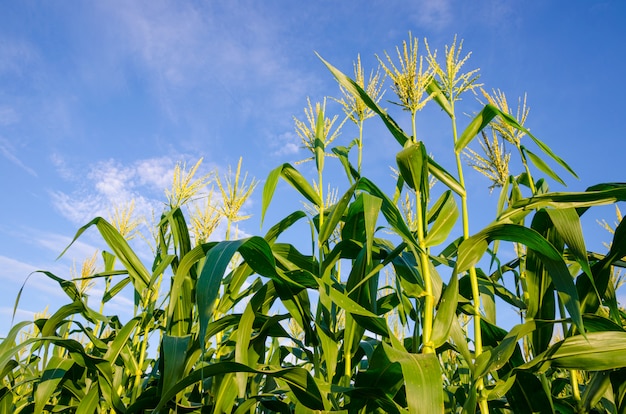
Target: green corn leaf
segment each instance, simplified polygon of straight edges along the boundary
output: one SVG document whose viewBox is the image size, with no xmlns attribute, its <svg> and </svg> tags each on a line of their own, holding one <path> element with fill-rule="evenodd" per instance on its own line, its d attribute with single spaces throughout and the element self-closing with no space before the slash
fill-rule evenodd
<svg viewBox="0 0 626 414">
<path fill-rule="evenodd" d="M 592 371 L 601 371 L 622 368 L 626 367 L 626 332 L 614 331 L 607 331 L 603 332 L 588 332 L 586 336 L 580 335 L 569 337 L 553 345 L 546 351 L 519 368 L 521 369 L 538 368 L 543 370 L 550 366 L 559 368 Z"/>
<path fill-rule="evenodd" d="M 227 241 L 219 243 L 207 253 L 205 262 L 198 279 L 196 291 L 196 301 L 198 308 L 200 327 L 200 333 L 199 337 L 201 348 L 204 352 L 206 344 L 206 328 L 209 322 L 212 320 L 214 307 L 220 292 L 221 283 L 225 272 L 233 256 L 246 240 L 238 240 L 234 241 Z"/>
<path fill-rule="evenodd" d="M 443 387 L 441 381 L 441 373 L 438 359 L 435 354 L 415 354 L 404 351 L 397 350 L 388 345 L 383 342 L 383 348 L 390 361 L 400 363 L 404 379 L 409 413 L 413 414 L 422 413 L 440 413 L 444 411 Z"/>
<path fill-rule="evenodd" d="M 58 257 L 62 257 L 75 241 L 90 227 L 95 225 L 103 238 L 127 271 L 132 280 L 135 291 L 137 295 L 142 295 L 148 286 L 150 281 L 150 274 L 143 264 L 124 238 L 114 227 L 101 217 L 97 217 L 80 228 L 77 232 L 72 241 Z"/>
<path fill-rule="evenodd" d="M 162 217 L 159 227 L 164 227 L 166 222 L 169 225 L 170 233 L 173 239 L 176 252 L 178 257 L 182 257 L 188 253 L 191 249 L 190 233 L 186 223 L 186 221 L 182 211 L 180 208 L 176 208 L 170 211 Z"/>
<path fill-rule="evenodd" d="M 92 414 L 98 412 L 97 410 L 99 401 L 99 389 L 95 384 L 91 386 L 91 387 L 85 396 L 81 399 L 79 404 L 76 409 L 76 414 Z"/>
<path fill-rule="evenodd" d="M 279 178 L 281 177 L 291 185 L 303 196 L 314 205 L 319 206 L 321 202 L 319 195 L 314 189 L 298 171 L 288 163 L 286 163 L 271 171 L 264 186 L 262 196 L 262 202 L 261 223 L 263 223 L 264 218 L 276 188 Z"/>
<path fill-rule="evenodd" d="M 307 216 L 305 212 L 299 210 L 292 213 L 280 221 L 276 224 L 268 231 L 264 237 L 269 244 L 273 244 L 276 240 L 280 234 L 281 234 L 299 220 Z"/>
<path fill-rule="evenodd" d="M 185 365 L 187 361 L 187 352 L 191 339 L 191 335 L 187 335 L 183 337 L 174 337 L 166 334 L 163 338 L 161 345 L 161 357 L 163 366 L 162 385 L 161 391 L 162 395 L 166 393 L 176 385 L 184 376 Z"/>
<path fill-rule="evenodd" d="M 362 177 L 357 184 L 357 188 L 370 194 L 382 200 L 381 207 L 381 211 L 389 224 L 401 237 L 419 249 L 419 246 L 413 234 L 404 220 L 403 216 L 394 204 L 375 184 L 363 177 Z"/>
<path fill-rule="evenodd" d="M 616 301 L 609 287 L 613 272 L 612 265 L 618 261 L 626 255 L 626 220 L 622 220 L 615 229 L 609 252 L 592 266 L 592 272 L 596 289 L 592 289 L 593 286 L 590 279 L 586 277 L 581 277 L 577 278 L 577 286 L 581 299 L 582 308 L 585 312 L 592 313 L 596 312 L 601 302 L 600 298 L 612 309 L 612 313 L 618 312 Z M 621 316 L 615 314 L 616 321 L 621 324 Z M 597 297 L 599 292 L 602 297 Z"/>
<path fill-rule="evenodd" d="M 433 223 L 426 237 L 425 242 L 428 247 L 436 246 L 442 243 L 446 240 L 453 228 L 458 218 L 459 214 L 458 208 L 450 190 L 444 192 L 433 206 L 428 213 L 428 223 L 434 222 Z"/>
<path fill-rule="evenodd" d="M 174 262 L 176 262 L 176 266 L 173 266 L 173 269 L 177 267 L 178 264 L 176 258 L 178 257 L 174 255 L 162 255 L 161 260 L 155 269 L 153 270 L 150 282 L 150 288 L 153 288 L 155 284 L 165 272 L 170 265 Z M 179 258 L 184 256 L 178 256 Z"/>
<path fill-rule="evenodd" d="M 570 173 L 570 174 L 576 178 L 578 178 L 577 174 L 574 171 L 563 159 L 558 156 L 544 143 L 535 137 L 527 130 L 523 128 L 518 128 L 526 133 L 541 150 Z"/>
<path fill-rule="evenodd" d="M 263 276 L 279 279 L 279 275 L 276 271 L 274 259 L 270 246 L 263 238 L 255 236 L 247 239 L 220 242 L 208 251 L 205 262 L 197 283 L 196 293 L 200 322 L 200 339 L 203 351 L 205 344 L 206 327 L 211 319 L 216 301 L 219 295 L 220 288 L 224 274 L 230 263 L 234 254 L 238 251 L 253 270 Z"/>
<path fill-rule="evenodd" d="M 561 184 L 565 186 L 565 182 L 560 178 L 548 164 L 539 157 L 523 146 L 521 146 L 522 154 L 527 155 L 531 162 L 542 172 L 547 175 L 554 180 Z"/>
<path fill-rule="evenodd" d="M 130 277 L 126 277 L 117 283 L 112 287 L 105 292 L 103 296 L 102 301 L 104 303 L 106 303 L 112 299 L 126 287 L 131 281 Z"/>
<path fill-rule="evenodd" d="M 363 208 L 364 224 L 366 239 L 366 248 L 368 260 L 371 260 L 372 256 L 372 251 L 376 226 L 378 217 L 381 210 L 382 200 L 377 197 L 367 193 L 359 194 L 363 201 Z"/>
<path fill-rule="evenodd" d="M 448 172 L 441 166 L 430 157 L 429 156 L 428 161 L 429 172 L 441 182 L 457 194 L 462 197 L 466 194 L 464 187 Z"/>
<path fill-rule="evenodd" d="M 324 405 L 320 391 L 316 383 L 307 370 L 299 367 L 293 367 L 277 369 L 271 369 L 257 370 L 235 362 L 218 362 L 198 369 L 181 379 L 178 383 L 162 396 L 161 400 L 165 401 L 158 404 L 154 409 L 155 413 L 161 412 L 167 402 L 174 398 L 176 394 L 193 384 L 198 382 L 215 376 L 224 375 L 237 372 L 242 372 L 259 374 L 281 379 L 287 384 L 299 402 L 311 409 L 318 410 L 324 410 Z"/>
<path fill-rule="evenodd" d="M 536 325 L 534 321 L 529 321 L 515 326 L 500 342 L 497 346 L 484 352 L 477 358 L 475 363 L 476 369 L 475 374 L 476 378 L 479 378 L 503 367 L 509 360 L 513 354 L 520 340 L 524 337 L 528 335 L 536 329 Z"/>
<path fill-rule="evenodd" d="M 408 137 L 393 119 L 369 97 L 367 93 L 353 80 L 351 79 L 325 60 L 318 54 L 316 53 L 319 58 L 331 72 L 341 86 L 351 93 L 355 98 L 360 99 L 373 111 L 380 116 L 381 119 L 398 143 L 402 146 L 410 139 Z"/>
<path fill-rule="evenodd" d="M 123 347 L 127 345 L 128 341 L 134 330 L 141 321 L 141 317 L 135 317 L 125 324 L 117 333 L 114 339 L 110 344 L 108 349 L 103 358 L 108 361 L 112 366 L 116 361 Z"/>
<path fill-rule="evenodd" d="M 366 309 L 353 300 L 344 293 L 339 291 L 333 287 L 328 286 L 328 292 L 323 288 L 320 289 L 320 296 L 324 297 L 336 304 L 342 309 L 352 314 L 365 316 L 371 318 L 379 318 L 376 314 Z"/>
<path fill-rule="evenodd" d="M 300 327 L 305 333 L 305 342 L 314 341 L 313 331 L 311 327 L 312 319 L 310 307 L 310 301 L 306 289 L 298 288 L 295 287 L 282 281 L 275 281 L 276 290 L 282 303 Z"/>
<path fill-rule="evenodd" d="M 333 147 L 331 151 L 338 157 L 343 166 L 350 183 L 351 184 L 360 177 L 359 173 L 352 165 L 349 160 L 349 152 L 351 147 L 357 143 L 357 139 L 353 139 L 348 147 L 341 146 Z"/>
<path fill-rule="evenodd" d="M 246 264 L 252 268 L 259 275 L 275 279 L 280 277 L 276 270 L 276 265 L 271 246 L 269 245 L 265 239 L 257 236 L 253 236 L 244 240 L 238 248 L 239 252 L 244 259 Z"/>
<path fill-rule="evenodd" d="M 322 357 L 326 367 L 326 379 L 328 383 L 332 383 L 336 370 L 337 364 L 339 359 L 338 357 L 340 345 L 336 339 L 334 339 L 331 333 L 327 331 L 319 324 L 315 323 L 316 331 L 319 336 L 323 355 Z"/>
<path fill-rule="evenodd" d="M 244 365 L 250 365 L 248 359 L 248 350 L 252 334 L 253 325 L 255 318 L 255 313 L 250 302 L 248 302 L 236 331 L 235 357 L 235 361 Z M 247 374 L 243 372 L 236 373 L 236 378 L 239 394 L 239 398 L 244 398 L 246 392 Z"/>
<path fill-rule="evenodd" d="M 341 198 L 329 211 L 329 215 L 328 219 L 324 220 L 322 228 L 320 229 L 319 238 L 323 243 L 327 241 L 337 226 L 344 216 L 344 215 L 356 188 L 356 184 L 353 184 Z"/>
<path fill-rule="evenodd" d="M 457 266 L 457 271 L 461 272 L 476 264 L 485 252 L 490 242 L 494 240 L 501 240 L 524 244 L 535 252 L 541 259 L 574 323 L 580 332 L 584 332 L 578 294 L 572 277 L 560 253 L 542 236 L 537 231 L 519 225 L 509 224 L 496 224 L 490 226 L 473 236 L 467 239 L 460 245 Z"/>
<path fill-rule="evenodd" d="M 170 291 L 169 301 L 167 311 L 167 333 L 173 336 L 183 336 L 190 333 L 193 306 L 196 302 L 192 294 L 195 283 L 193 279 L 196 272 L 192 272 L 193 269 L 217 243 L 212 242 L 197 246 L 181 258 L 173 279 Z"/>
<path fill-rule="evenodd" d="M 612 183 L 591 187 L 583 192 L 557 192 L 542 194 L 529 198 L 523 198 L 516 201 L 498 217 L 497 221 L 502 222 L 517 222 L 531 212 L 538 209 L 546 207 L 552 207 L 557 209 L 568 208 L 580 208 L 585 209 L 591 207 L 610 204 L 620 201 L 626 201 L 626 184 L 620 183 Z"/>
<path fill-rule="evenodd" d="M 471 141 L 497 116 L 503 114 L 498 108 L 488 103 L 475 118 L 470 123 L 463 132 L 455 144 L 455 153 L 460 154 Z"/>
<path fill-rule="evenodd" d="M 438 348 L 446 342 L 450 336 L 450 332 L 453 322 L 456 318 L 456 312 L 458 301 L 458 279 L 456 273 L 453 272 L 448 285 L 441 296 L 434 321 L 432 330 L 433 332 L 431 339 L 434 348 Z"/>
<path fill-rule="evenodd" d="M 552 396 L 546 390 L 539 379 L 530 372 L 522 371 L 517 371 L 509 378 L 514 378 L 515 382 L 508 392 L 506 396 L 513 412 L 519 413 L 555 414 L 555 411 Z"/>
<path fill-rule="evenodd" d="M 237 389 L 235 381 L 235 373 L 227 373 L 220 378 L 219 379 L 219 387 L 215 395 L 215 403 L 213 409 L 215 412 L 222 413 L 228 413 L 232 412 L 237 399 Z"/>
<path fill-rule="evenodd" d="M 415 191 L 422 193 L 426 193 L 424 197 L 426 200 L 429 187 L 428 178 L 428 158 L 424 144 L 420 141 L 415 143 L 411 142 L 407 143 L 403 149 L 396 156 L 396 160 L 400 174 L 409 187 Z"/>
<path fill-rule="evenodd" d="M 315 129 L 314 151 L 316 163 L 317 171 L 323 171 L 324 169 L 325 152 L 324 133 L 324 119 L 325 115 L 323 110 L 319 110 L 318 114 Z"/>
<path fill-rule="evenodd" d="M 454 112 L 448 100 L 442 91 L 440 86 L 434 76 L 426 89 L 427 93 L 432 96 L 434 101 L 451 117 L 454 117 Z"/>
<path fill-rule="evenodd" d="M 571 208 L 565 209 L 545 209 L 560 236 L 567 245 L 570 252 L 586 274 L 593 281 L 591 270 L 589 263 L 583 234 L 579 216 L 575 209 Z"/>
<path fill-rule="evenodd" d="M 391 362 L 385 352 L 382 345 L 377 345 L 368 357 L 369 363 L 368 370 L 360 371 L 356 375 L 354 387 L 349 394 L 353 400 L 363 400 L 362 404 L 366 404 L 370 410 L 366 412 L 375 412 L 374 407 L 380 407 L 387 413 L 399 413 L 407 411 L 401 408 L 393 400 L 404 383 L 401 364 L 395 362 Z"/>
<path fill-rule="evenodd" d="M 602 371 L 598 372 L 591 373 L 591 378 L 586 386 L 582 396 L 582 406 L 585 412 L 593 412 L 592 410 L 600 401 L 608 390 L 611 384 L 610 381 L 610 373 L 606 371 Z"/>
<path fill-rule="evenodd" d="M 65 318 L 69 317 L 69 316 L 82 313 L 85 309 L 85 305 L 81 301 L 77 301 L 70 304 L 65 305 L 58 309 L 51 317 L 47 319 L 41 331 L 41 336 L 51 336 L 55 335 L 57 327 L 61 324 L 65 322 Z"/>
<path fill-rule="evenodd" d="M 468 340 L 463 329 L 460 324 L 458 318 L 454 318 L 451 325 L 450 332 L 450 337 L 453 342 L 455 347 L 461 355 L 469 367 L 471 372 L 474 373 L 474 366 L 472 354 L 470 352 L 467 341 Z"/>
<path fill-rule="evenodd" d="M 44 407 L 54 392 L 58 390 L 58 386 L 61 381 L 67 372 L 73 365 L 73 361 L 68 359 L 52 356 L 49 361 L 39 380 L 36 388 L 34 397 L 35 403 L 34 408 L 34 412 L 38 413 L 42 413 Z"/>
</svg>

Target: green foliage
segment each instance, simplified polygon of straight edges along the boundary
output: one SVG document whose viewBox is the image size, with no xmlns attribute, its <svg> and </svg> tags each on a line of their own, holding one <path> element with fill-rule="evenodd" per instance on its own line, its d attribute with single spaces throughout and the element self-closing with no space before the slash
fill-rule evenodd
<svg viewBox="0 0 626 414">
<path fill-rule="evenodd" d="M 68 303 L 49 315 L 16 324 L 0 344 L 0 412 L 137 413 L 145 412 L 328 413 L 544 412 L 549 413 L 624 412 L 626 405 L 626 313 L 617 303 L 618 267 L 624 267 L 626 224 L 620 219 L 607 252 L 588 252 L 580 219 L 589 208 L 626 201 L 626 184 L 600 184 L 582 192 L 551 192 L 543 178 L 535 179 L 527 160 L 551 181 L 565 182 L 547 162 L 551 162 L 573 174 L 571 167 L 523 126 L 526 116 L 515 118 L 501 100 L 485 104 L 457 137 L 456 105 L 461 94 L 478 86 L 476 69 L 460 75 L 459 70 L 470 56 L 460 59 L 461 44 L 446 47 L 446 64 L 440 67 L 428 46 L 426 59 L 417 56 L 417 39 L 411 38 L 400 54 L 401 68 L 419 73 L 402 73 L 387 54 L 389 77 L 415 79 L 405 87 L 417 88 L 410 109 L 413 134 L 409 137 L 379 103 L 380 84 L 366 93 L 359 59 L 356 82 L 322 59 L 341 87 L 344 103 L 378 115 L 398 145 L 395 163 L 398 169 L 396 193 L 390 196 L 367 177 L 367 167 L 362 165 L 363 119 L 354 123 L 359 130 L 357 168 L 350 163 L 352 145 L 326 148 L 338 135 L 325 105 L 308 106 L 308 123 L 295 122 L 303 138 L 308 139 L 316 170 L 313 180 L 288 163 L 270 171 L 262 192 L 261 219 L 266 220 L 276 188 L 284 179 L 311 208 L 287 215 L 262 236 L 230 240 L 230 225 L 245 218 L 239 210 L 256 185 L 239 181 L 241 160 L 235 176 L 217 184 L 232 208 L 217 209 L 227 222 L 227 240 L 207 243 L 208 232 L 216 226 L 215 216 L 183 209 L 209 181 L 208 175 L 193 181 L 199 162 L 187 174 L 178 167 L 166 209 L 155 226 L 154 261 L 145 265 L 128 242 L 131 227 L 97 217 L 79 229 L 72 243 L 93 226 L 109 248 L 102 254 L 103 271 L 88 270 L 73 280 L 42 271 L 68 295 Z M 465 186 L 460 156 L 474 138 L 486 132 L 516 143 L 523 172 L 503 177 L 488 175 L 501 190 L 493 222 L 473 235 L 469 233 L 469 207 L 473 196 Z M 451 151 L 458 164 L 454 175 L 428 156 L 427 143 L 416 140 L 415 115 L 423 105 L 439 105 L 452 122 Z M 322 184 L 327 155 L 336 155 L 346 173 L 345 182 L 335 179 L 342 193 L 326 193 Z M 128 321 L 104 313 L 104 304 L 127 290 L 134 295 L 133 315 Z M 279 240 L 301 220 L 308 219 L 312 230 L 310 243 L 288 244 Z M 88 305 L 88 281 L 102 278 L 106 284 L 98 311 Z M 521 320 L 509 329 L 497 326 L 497 310 L 514 306 Z M 525 134 L 547 159 L 519 143 Z M 481 157 L 484 163 L 506 155 L 500 152 Z M 189 228 L 187 223 L 198 223 L 203 229 Z"/>
</svg>

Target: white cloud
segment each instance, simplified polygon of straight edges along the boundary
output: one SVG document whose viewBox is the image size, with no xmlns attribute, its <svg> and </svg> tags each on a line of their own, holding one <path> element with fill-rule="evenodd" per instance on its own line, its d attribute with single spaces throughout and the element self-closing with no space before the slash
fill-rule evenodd
<svg viewBox="0 0 626 414">
<path fill-rule="evenodd" d="M 0 107 L 0 126 L 6 126 L 17 123 L 20 118 L 18 114 L 15 109 L 9 106 L 4 105 Z"/>
<path fill-rule="evenodd" d="M 13 39 L 2 37 L 0 40 L 0 74 L 13 74 L 22 75 L 24 67 L 36 59 L 38 55 L 35 49 L 26 41 L 19 39 Z"/>
<path fill-rule="evenodd" d="M 134 200 L 136 213 L 140 216 L 148 216 L 152 210 L 160 207 L 160 199 L 151 198 L 151 196 L 161 197 L 164 189 L 168 186 L 171 180 L 174 163 L 171 158 L 164 157 L 140 160 L 125 165 L 119 161 L 113 160 L 102 161 L 90 167 L 86 174 L 79 175 L 67 167 L 62 158 L 57 156 L 52 159 L 58 170 L 63 177 L 77 183 L 79 187 L 69 193 L 62 191 L 54 191 L 50 192 L 53 204 L 60 213 L 75 224 L 84 224 L 97 216 L 108 217 L 115 206 L 122 206 Z"/>
<path fill-rule="evenodd" d="M 418 24 L 425 27 L 429 27 L 440 30 L 448 27 L 453 19 L 453 8 L 449 0 L 423 0 L 416 4 L 417 9 L 416 13 L 416 17 Z"/>
<path fill-rule="evenodd" d="M 168 157 L 162 157 L 156 158 L 136 161 L 135 167 L 139 182 L 139 184 L 148 186 L 158 191 L 162 191 L 170 185 L 174 166 L 174 163 L 172 159 Z"/>
<path fill-rule="evenodd" d="M 274 156 L 286 156 L 295 154 L 299 152 L 301 148 L 299 144 L 300 143 L 300 139 L 295 132 L 284 132 L 283 134 L 276 135 L 274 139 L 270 140 L 270 148 Z"/>
<path fill-rule="evenodd" d="M 0 136 L 0 154 L 8 160 L 32 176 L 37 177 L 36 171 L 21 161 L 21 159 L 16 155 L 16 151 L 8 139 L 3 138 L 5 137 Z"/>
<path fill-rule="evenodd" d="M 0 269 L 2 269 L 2 279 L 6 281 L 6 280 L 10 280 L 16 282 L 23 282 L 28 275 L 37 270 L 38 270 L 36 266 L 26 263 L 4 256 L 0 256 Z"/>
<path fill-rule="evenodd" d="M 204 105 L 217 107 L 227 99 L 229 105 L 237 105 L 237 117 L 258 116 L 264 112 L 259 106 L 258 95 L 262 95 L 266 106 L 278 109 L 288 107 L 301 100 L 306 91 L 314 90 L 311 85 L 316 84 L 314 76 L 305 70 L 297 69 L 296 64 L 300 57 L 287 53 L 285 37 L 289 32 L 288 21 L 281 17 L 282 8 L 259 7 L 255 2 L 233 3 L 185 3 L 163 0 L 162 1 L 112 2 L 99 3 L 99 22 L 107 22 L 105 44 L 107 48 L 117 48 L 107 53 L 111 60 L 105 63 L 117 71 L 121 59 L 126 67 L 130 66 L 141 72 L 141 80 L 145 81 L 165 114 L 172 120 L 190 122 L 188 111 L 191 96 L 196 96 Z"/>
</svg>

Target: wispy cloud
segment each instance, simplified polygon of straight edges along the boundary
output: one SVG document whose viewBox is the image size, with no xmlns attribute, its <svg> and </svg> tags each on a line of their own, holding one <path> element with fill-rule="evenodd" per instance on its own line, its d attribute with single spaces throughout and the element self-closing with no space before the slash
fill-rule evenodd
<svg viewBox="0 0 626 414">
<path fill-rule="evenodd" d="M 1 136 L 0 137 L 0 154 L 5 158 L 32 176 L 37 177 L 36 171 L 24 163 L 16 154 L 17 152 L 9 140 Z"/>
<path fill-rule="evenodd" d="M 22 76 L 23 74 L 24 66 L 34 61 L 38 58 L 38 54 L 33 46 L 28 42 L 21 39 L 10 38 L 5 36 L 0 38 L 0 74 L 8 74 Z"/>
<path fill-rule="evenodd" d="M 19 116 L 16 110 L 10 106 L 4 105 L 0 105 L 0 126 L 7 126 L 19 122 Z"/>
<path fill-rule="evenodd" d="M 114 206 L 120 206 L 134 201 L 136 210 L 140 215 L 147 216 L 154 210 L 158 208 L 162 198 L 158 199 L 171 181 L 172 173 L 175 163 L 172 158 L 162 157 L 140 160 L 127 164 L 114 160 L 103 161 L 91 166 L 86 175 L 78 175 L 67 167 L 60 157 L 56 156 L 54 161 L 64 177 L 70 178 L 77 183 L 77 189 L 69 192 L 59 191 L 50 192 L 53 204 L 59 213 L 76 224 L 83 224 L 97 216 L 107 217 Z"/>
<path fill-rule="evenodd" d="M 453 8 L 449 0 L 426 0 L 416 3 L 415 17 L 419 25 L 428 28 L 439 30 L 447 28 L 451 23 L 454 17 Z"/>
<path fill-rule="evenodd" d="M 116 49 L 112 54 L 117 62 L 109 63 L 118 67 L 121 59 L 132 63 L 132 67 L 142 72 L 142 81 L 147 83 L 163 111 L 173 120 L 190 122 L 189 105 L 196 100 L 205 106 L 204 111 L 223 110 L 224 101 L 237 107 L 237 117 L 269 116 L 259 108 L 258 95 L 262 94 L 265 105 L 277 109 L 297 103 L 316 80 L 313 76 L 300 68 L 285 46 L 285 20 L 280 17 L 281 8 L 259 8 L 255 2 L 236 3 L 183 3 L 165 0 L 127 3 L 106 2 L 99 5 L 99 12 L 108 18 L 98 20 L 107 22 L 107 45 L 116 45 Z M 312 49 L 305 52 L 312 55 Z"/>
<path fill-rule="evenodd" d="M 270 148 L 275 156 L 289 156 L 297 153 L 301 149 L 298 144 L 300 140 L 297 135 L 293 132 L 288 131 L 281 134 L 276 135 L 274 139 L 270 140 Z"/>
</svg>

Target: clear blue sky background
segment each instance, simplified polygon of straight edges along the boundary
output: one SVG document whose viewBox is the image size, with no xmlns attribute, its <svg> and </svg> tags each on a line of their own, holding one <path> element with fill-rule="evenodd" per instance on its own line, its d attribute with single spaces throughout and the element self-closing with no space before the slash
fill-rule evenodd
<svg viewBox="0 0 626 414">
<path fill-rule="evenodd" d="M 421 42 L 424 37 L 441 53 L 457 34 L 470 58 L 467 69 L 481 68 L 481 81 L 487 89 L 500 88 L 513 103 L 526 92 L 531 110 L 527 126 L 578 172 L 580 180 L 565 176 L 571 190 L 581 190 L 594 183 L 626 180 L 623 163 L 626 30 L 626 1 L 457 1 L 453 0 L 387 1 L 201 1 L 3 2 L 0 6 L 0 192 L 3 198 L 0 214 L 0 337 L 7 333 L 17 291 L 33 270 L 44 269 L 69 278 L 69 268 L 102 247 L 95 232 L 89 232 L 61 260 L 55 260 L 79 227 L 97 215 L 106 215 L 112 204 L 135 199 L 140 214 L 160 207 L 176 161 L 192 163 L 204 156 L 203 171 L 225 170 L 243 156 L 243 168 L 262 182 L 271 168 L 306 157 L 294 132 L 293 115 L 301 117 L 308 95 L 314 101 L 338 94 L 335 81 L 314 54 L 314 50 L 349 75 L 358 52 L 368 72 L 386 50 L 393 55 L 410 30 Z M 391 182 L 388 166 L 393 164 L 398 147 L 377 120 L 366 124 L 365 172 L 376 181 Z M 418 136 L 438 160 L 455 171 L 448 158 L 450 139 L 446 116 L 434 107 L 419 118 Z M 53 308 L 66 301 L 60 289 L 40 274 L 30 277 L 16 319 L 29 319 L 48 304 Z M 487 181 L 474 173 L 468 180 L 471 190 L 485 194 L 471 205 L 477 222 L 475 232 L 493 217 L 493 200 L 488 198 Z M 277 195 L 285 202 L 271 206 L 268 225 L 299 206 L 292 189 L 280 187 Z M 243 233 L 259 233 L 260 186 L 245 209 L 254 217 L 241 225 Z M 133 305 L 121 297 L 110 304 L 110 313 L 123 312 Z M 469 94 L 461 107 L 469 114 L 481 109 Z M 336 143 L 345 146 L 356 133 L 348 128 Z M 592 221 L 586 231 L 598 232 L 597 225 Z M 339 108 L 328 103 L 328 110 L 339 114 Z M 303 172 L 312 172 L 312 165 L 303 164 Z M 409 130 L 403 113 L 397 118 Z M 609 238 L 600 232 L 596 244 Z M 610 222 L 614 213 L 604 210 Z"/>
</svg>

